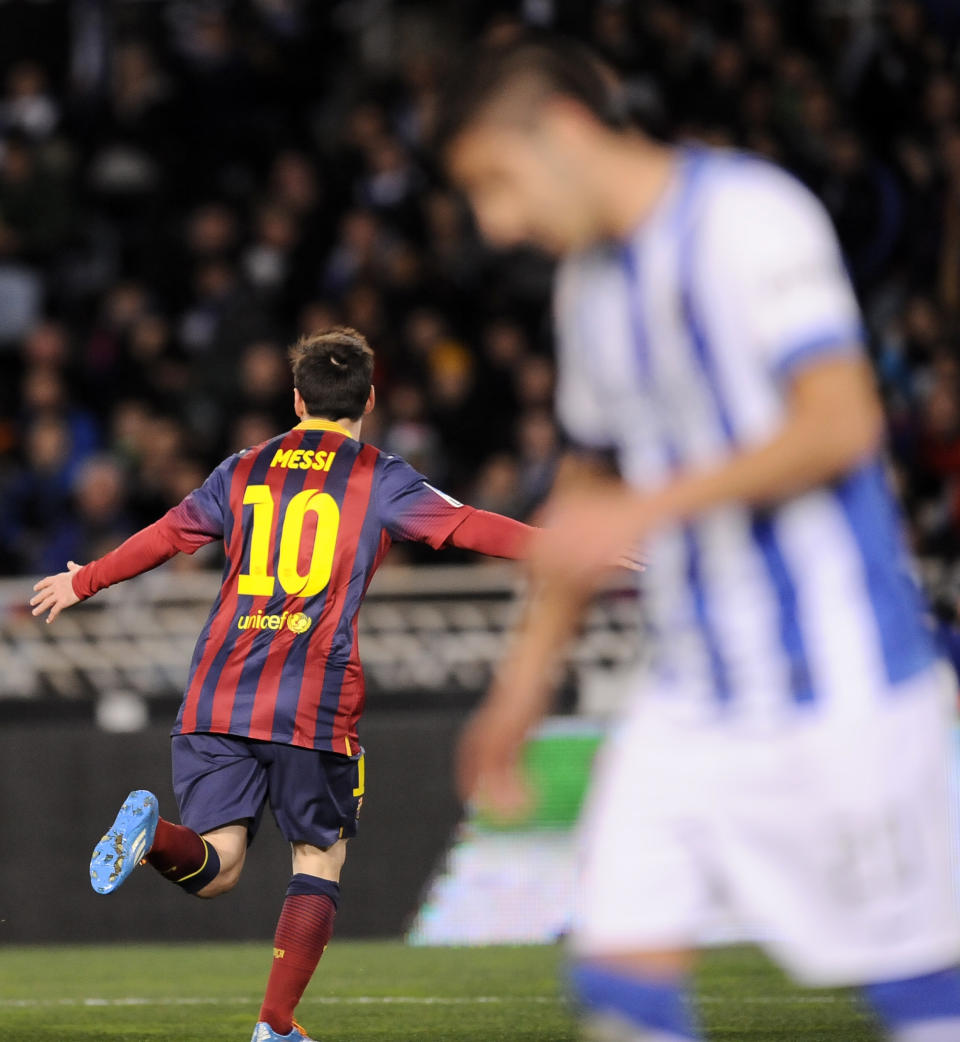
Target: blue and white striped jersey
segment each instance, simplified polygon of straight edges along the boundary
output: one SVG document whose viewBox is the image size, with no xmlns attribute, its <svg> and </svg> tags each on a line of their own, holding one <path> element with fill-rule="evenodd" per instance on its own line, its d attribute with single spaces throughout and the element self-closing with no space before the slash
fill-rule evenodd
<svg viewBox="0 0 960 1042">
<path fill-rule="evenodd" d="M 560 359 L 558 406 L 561 420 L 575 442 L 617 450 L 624 478 L 640 488 L 657 486 L 678 469 L 706 465 L 769 439 L 783 422 L 786 392 L 793 374 L 820 357 L 862 351 L 861 319 L 830 221 L 819 202 L 793 178 L 770 164 L 736 153 L 694 148 L 680 150 L 674 179 L 654 211 L 627 243 L 600 246 L 566 259 L 558 275 L 555 307 Z M 923 603 L 910 573 L 896 507 L 877 459 L 833 486 L 818 488 L 768 511 L 734 504 L 662 533 L 647 548 L 651 564 L 643 579 L 654 635 L 658 684 L 695 715 L 719 711 L 752 720 L 776 720 L 798 705 L 856 706 L 931 666 L 935 655 L 923 621 Z"/>
</svg>

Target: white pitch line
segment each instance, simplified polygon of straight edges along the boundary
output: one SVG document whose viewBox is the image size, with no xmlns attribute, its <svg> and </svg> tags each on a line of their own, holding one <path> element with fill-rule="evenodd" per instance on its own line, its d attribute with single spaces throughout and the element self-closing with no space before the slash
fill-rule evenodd
<svg viewBox="0 0 960 1042">
<path fill-rule="evenodd" d="M 9 998 L 0 1000 L 0 1008 L 115 1007 L 161 1007 L 239 1005 L 256 1005 L 259 999 L 251 997 L 128 997 L 108 998 L 91 997 L 53 999 Z M 528 1004 L 554 1004 L 560 1001 L 556 996 L 352 996 L 344 997 L 330 996 L 304 997 L 302 1002 L 308 1004 L 357 1006 L 376 1005 L 450 1006 L 523 1003 Z M 710 1004 L 734 1002 L 751 1005 L 824 1005 L 848 1000 L 832 995 L 745 996 L 737 995 L 723 996 L 706 994 L 695 997 L 698 1003 Z"/>
<path fill-rule="evenodd" d="M 85 998 L 39 999 L 0 999 L 0 1008 L 110 1007 L 236 1005 L 256 1005 L 261 999 L 252 997 L 227 997 L 223 998 L 205 997 L 132 997 L 102 998 Z M 556 999 L 545 996 L 471 996 L 467 997 L 421 996 L 351 996 L 345 997 L 327 996 L 309 997 L 302 998 L 302 1003 L 330 1005 L 455 1005 L 498 1004 L 516 1002 L 536 1004 L 543 1003 L 555 1003 Z"/>
</svg>

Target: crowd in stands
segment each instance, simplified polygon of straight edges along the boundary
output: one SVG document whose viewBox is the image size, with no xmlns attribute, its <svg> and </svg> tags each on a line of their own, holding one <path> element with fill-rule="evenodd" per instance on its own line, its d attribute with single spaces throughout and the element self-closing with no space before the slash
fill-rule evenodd
<svg viewBox="0 0 960 1042">
<path fill-rule="evenodd" d="M 907 505 L 917 550 L 951 559 L 960 551 L 960 29 L 951 3 L 892 0 L 865 18 L 862 5 L 731 2 L 536 0 L 510 4 L 311 3 L 306 0 L 189 3 L 0 4 L 0 573 L 33 575 L 97 556 L 177 501 L 226 455 L 294 424 L 285 347 L 302 332 L 341 322 L 365 332 L 376 349 L 378 406 L 365 425 L 365 440 L 406 457 L 440 486 L 478 506 L 527 518 L 548 490 L 562 445 L 551 411 L 554 378 L 549 313 L 550 262 L 528 251 L 494 257 L 480 244 L 460 200 L 445 185 L 429 146 L 442 88 L 464 46 L 510 39 L 532 22 L 588 41 L 621 73 L 636 121 L 660 136 L 747 148 L 784 164 L 822 197 L 835 222 L 867 317 L 869 344 L 889 409 L 894 474 Z"/>
</svg>

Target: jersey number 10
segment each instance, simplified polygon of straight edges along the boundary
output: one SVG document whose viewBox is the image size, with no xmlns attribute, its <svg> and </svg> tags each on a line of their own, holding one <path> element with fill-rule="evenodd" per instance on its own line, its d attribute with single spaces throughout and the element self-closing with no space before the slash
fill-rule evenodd
<svg viewBox="0 0 960 1042">
<path fill-rule="evenodd" d="M 340 517 L 339 507 L 331 495 L 310 489 L 304 490 L 292 497 L 278 527 L 280 535 L 276 577 L 269 575 L 271 552 L 270 538 L 277 504 L 268 485 L 250 485 L 245 488 L 243 504 L 253 506 L 253 523 L 250 541 L 249 572 L 238 576 L 238 591 L 240 595 L 273 596 L 277 580 L 285 593 L 292 596 L 307 597 L 320 593 L 330 581 Z M 303 531 L 308 513 L 316 516 L 316 530 L 306 576 L 299 573 L 299 562 Z"/>
</svg>

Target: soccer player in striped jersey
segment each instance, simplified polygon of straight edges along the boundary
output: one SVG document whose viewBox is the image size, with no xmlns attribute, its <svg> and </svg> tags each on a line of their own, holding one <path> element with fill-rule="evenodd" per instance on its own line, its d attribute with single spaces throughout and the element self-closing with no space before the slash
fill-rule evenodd
<svg viewBox="0 0 960 1042">
<path fill-rule="evenodd" d="M 285 838 L 292 844 L 294 871 L 276 931 L 273 964 L 253 1042 L 302 1042 L 307 1035 L 293 1020 L 294 1010 L 331 936 L 347 840 L 355 834 L 364 788 L 364 756 L 356 728 L 364 707 L 364 681 L 358 652 L 357 615 L 370 580 L 394 541 L 420 541 L 438 549 L 449 545 L 507 559 L 523 555 L 531 529 L 517 521 L 465 506 L 438 491 L 403 460 L 359 441 L 362 419 L 374 407 L 373 354 L 363 336 L 349 328 L 337 328 L 301 339 L 291 351 L 297 427 L 264 443 L 231 456 L 174 509 L 97 561 L 39 581 L 32 611 L 52 622 L 61 611 L 105 588 L 214 541 L 223 540 L 226 556 L 221 588 L 198 640 L 172 741 L 173 777 L 182 825 L 159 818 L 156 797 L 142 789 L 131 793 L 92 856 L 91 884 L 98 893 L 113 892 L 143 859 L 188 893 L 213 898 L 234 888 L 267 800 Z"/>
<path fill-rule="evenodd" d="M 614 449 L 623 483 L 560 495 L 530 561 L 539 596 L 532 600 L 493 688 L 464 736 L 459 764 L 462 790 L 505 812 L 523 797 L 516 763 L 525 732 L 546 709 L 553 666 L 609 560 L 639 540 L 649 553 L 643 589 L 653 630 L 652 660 L 601 760 L 584 820 L 584 868 L 573 932 L 574 984 L 598 1039 L 681 1042 L 701 1037 L 685 997 L 685 982 L 712 898 L 721 891 L 785 966 L 806 983 L 858 985 L 897 1042 L 950 1042 L 960 1038 L 960 882 L 955 794 L 950 791 L 950 687 L 934 654 L 882 462 L 882 415 L 863 345 L 862 323 L 833 230 L 821 204 L 799 183 L 772 164 L 729 151 L 661 145 L 625 125 L 614 82 L 591 55 L 572 45 L 524 40 L 459 70 L 442 139 L 445 161 L 472 203 L 480 228 L 495 245 L 533 242 L 561 257 L 555 304 L 559 359 L 558 411 L 571 437 L 589 447 Z"/>
</svg>

